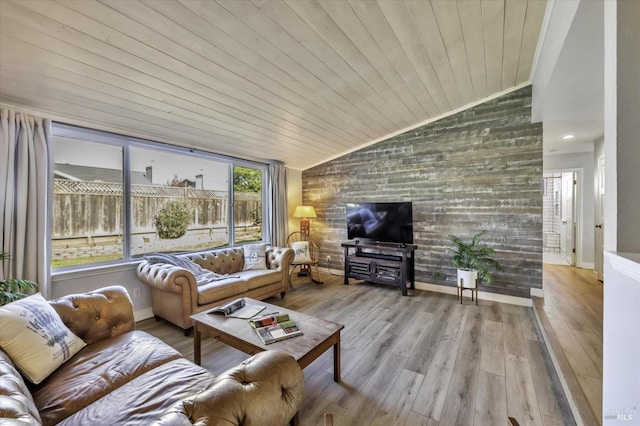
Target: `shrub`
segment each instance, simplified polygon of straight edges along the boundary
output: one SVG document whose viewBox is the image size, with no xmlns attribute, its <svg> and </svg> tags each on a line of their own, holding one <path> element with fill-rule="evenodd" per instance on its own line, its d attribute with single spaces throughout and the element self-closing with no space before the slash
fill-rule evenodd
<svg viewBox="0 0 640 426">
<path fill-rule="evenodd" d="M 174 239 L 179 238 L 185 235 L 190 221 L 190 209 L 185 201 L 179 200 L 181 201 L 171 201 L 163 206 L 154 218 L 154 222 L 159 238 L 164 239 Z"/>
</svg>

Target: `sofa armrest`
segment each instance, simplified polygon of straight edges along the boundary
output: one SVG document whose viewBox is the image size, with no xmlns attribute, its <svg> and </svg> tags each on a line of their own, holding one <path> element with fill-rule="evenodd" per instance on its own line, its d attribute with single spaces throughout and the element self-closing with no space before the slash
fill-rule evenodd
<svg viewBox="0 0 640 426">
<path fill-rule="evenodd" d="M 109 286 L 91 292 L 66 296 L 50 301 L 50 303 L 70 330 L 88 344 L 92 343 L 134 330 L 135 324 L 132 302 L 126 289 L 121 286 Z"/>
<path fill-rule="evenodd" d="M 266 255 L 269 269 L 282 270 L 287 274 L 289 267 L 293 260 L 295 256 L 294 251 L 290 248 L 272 247 L 268 247 L 266 251 Z"/>
<path fill-rule="evenodd" d="M 241 425 L 246 426 L 273 425 L 286 425 L 297 412 L 304 396 L 304 377 L 301 368 L 294 358 L 284 352 L 271 350 L 259 353 L 217 377 L 208 388 L 176 405 L 161 418 L 154 422 L 154 426 L 184 424 L 219 426 Z"/>
<path fill-rule="evenodd" d="M 8 356 L 0 350 L 0 424 L 5 425 L 9 425 L 13 424 L 26 426 L 31 425 L 41 425 L 42 421 L 31 394 L 28 389 L 22 377 Z"/>
<path fill-rule="evenodd" d="M 163 291 L 181 294 L 185 289 L 189 291 L 193 288 L 196 295 L 197 284 L 195 276 L 189 271 L 181 267 L 163 263 L 151 263 L 144 259 L 137 267 L 137 276 L 139 280 L 148 285 Z"/>
</svg>

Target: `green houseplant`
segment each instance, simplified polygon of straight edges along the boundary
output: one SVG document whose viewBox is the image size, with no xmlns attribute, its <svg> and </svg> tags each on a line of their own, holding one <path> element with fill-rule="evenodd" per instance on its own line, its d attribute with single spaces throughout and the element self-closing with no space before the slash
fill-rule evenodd
<svg viewBox="0 0 640 426">
<path fill-rule="evenodd" d="M 36 283 L 32 281 L 21 279 L 5 279 L 0 281 L 0 306 L 4 305 L 27 296 L 29 291 L 35 291 L 38 287 Z M 10 257 L 8 253 L 4 252 L 0 252 L 0 261 L 6 260 Z"/>
<path fill-rule="evenodd" d="M 453 264 L 460 271 L 477 271 L 477 276 L 482 282 L 490 283 L 494 280 L 490 269 L 502 270 L 503 269 L 499 262 L 495 259 L 495 250 L 486 246 L 479 246 L 478 243 L 481 237 L 488 233 L 486 229 L 473 236 L 471 242 L 467 243 L 457 236 L 450 234 L 447 238 L 455 245 L 455 249 L 449 249 L 453 254 Z"/>
</svg>

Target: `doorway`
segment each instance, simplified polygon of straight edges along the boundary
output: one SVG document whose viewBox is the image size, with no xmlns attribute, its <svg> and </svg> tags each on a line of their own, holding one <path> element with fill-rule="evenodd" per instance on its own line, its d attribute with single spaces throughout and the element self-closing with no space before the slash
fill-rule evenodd
<svg viewBox="0 0 640 426">
<path fill-rule="evenodd" d="M 578 176 L 576 171 L 564 171 L 560 172 L 548 172 L 543 175 L 543 262 L 561 265 L 575 266 L 576 260 L 576 241 L 577 219 L 576 209 Z"/>
</svg>

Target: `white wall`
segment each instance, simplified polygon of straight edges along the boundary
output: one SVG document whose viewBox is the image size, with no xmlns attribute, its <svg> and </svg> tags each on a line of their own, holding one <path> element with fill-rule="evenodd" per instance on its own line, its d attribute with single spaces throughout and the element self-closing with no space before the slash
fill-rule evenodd
<svg viewBox="0 0 640 426">
<path fill-rule="evenodd" d="M 626 425 L 640 425 L 640 369 L 637 364 L 640 357 L 640 339 L 638 329 L 640 322 L 640 255 L 621 255 L 605 251 L 604 262 L 605 283 L 604 288 L 604 300 L 603 345 L 604 349 L 603 366 L 603 426 Z"/>
<path fill-rule="evenodd" d="M 640 1 L 605 1 L 605 8 L 605 219 L 604 311 L 603 320 L 604 329 L 603 350 L 603 425 L 640 425 L 640 363 L 640 334 L 637 329 L 640 321 L 640 231 L 638 226 L 640 214 L 640 142 L 640 121 L 637 116 L 640 105 L 640 26 Z M 636 254 L 624 254 L 620 251 L 632 251 Z"/>
<path fill-rule="evenodd" d="M 572 154 L 544 156 L 543 163 L 544 172 L 569 170 L 574 169 L 580 169 L 581 173 L 581 184 L 579 189 L 580 195 L 580 205 L 578 206 L 579 224 L 579 228 L 577 231 L 577 251 L 576 266 L 583 268 L 594 269 L 594 206 L 595 206 L 593 185 L 594 183 L 594 165 L 593 152 L 585 152 Z"/>
<path fill-rule="evenodd" d="M 88 270 L 79 270 L 62 274 L 57 274 L 52 277 L 51 290 L 51 297 L 53 299 L 70 294 L 83 293 L 112 285 L 121 285 L 126 288 L 134 304 L 134 313 L 136 321 L 152 317 L 151 300 L 151 295 L 150 288 L 138 280 L 136 273 L 137 263 L 130 263 L 131 264 L 118 265 Z M 140 293 L 140 297 L 134 297 L 136 288 Z"/>
</svg>

